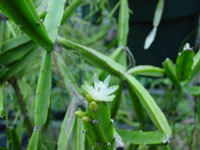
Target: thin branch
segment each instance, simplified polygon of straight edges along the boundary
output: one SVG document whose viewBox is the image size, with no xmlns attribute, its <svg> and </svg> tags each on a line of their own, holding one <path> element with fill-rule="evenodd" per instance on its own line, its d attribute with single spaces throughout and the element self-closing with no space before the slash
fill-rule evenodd
<svg viewBox="0 0 200 150">
<path fill-rule="evenodd" d="M 68 82 L 69 86 L 69 90 L 70 89 L 68 92 L 70 93 L 71 101 L 67 111 L 68 111 L 68 118 L 67 116 L 68 120 L 67 118 L 66 130 L 68 131 L 71 123 L 72 123 L 75 112 L 78 108 L 79 107 L 83 108 L 84 109 L 86 108 L 87 102 L 84 97 L 80 95 L 71 82 Z M 60 76 L 63 77 L 59 67 L 58 64 L 55 54 L 53 54 L 54 61 L 57 67 L 58 72 L 62 75 Z M 60 56 L 61 58 L 61 55 Z"/>
<path fill-rule="evenodd" d="M 30 138 L 32 134 L 33 130 L 33 127 L 31 122 L 28 116 L 28 112 L 26 108 L 26 106 L 24 102 L 23 97 L 20 91 L 20 89 L 17 83 L 17 80 L 15 79 L 11 81 L 9 81 L 13 88 L 16 94 L 18 103 L 19 105 L 20 110 L 25 120 L 25 122 L 27 133 L 29 137 Z"/>
</svg>

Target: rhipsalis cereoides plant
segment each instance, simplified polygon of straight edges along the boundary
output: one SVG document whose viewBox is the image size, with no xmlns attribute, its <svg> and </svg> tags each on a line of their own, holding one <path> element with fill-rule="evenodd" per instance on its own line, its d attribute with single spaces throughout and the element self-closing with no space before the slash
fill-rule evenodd
<svg viewBox="0 0 200 150">
<path fill-rule="evenodd" d="M 108 103 L 106 102 L 112 101 L 115 96 L 115 95 L 112 94 L 118 89 L 117 85 L 109 87 L 110 77 L 109 75 L 103 82 L 98 80 L 98 78 L 96 74 L 94 76 L 94 86 L 90 85 L 86 82 L 83 86 L 88 104 L 86 111 L 87 112 L 77 111 L 76 111 L 75 115 L 83 119 L 84 125 L 84 132 L 91 145 L 94 149 L 101 150 L 103 149 L 108 150 L 113 150 L 114 148 L 115 141 L 114 136 L 114 126 L 113 121 L 111 118 L 110 108 Z"/>
</svg>

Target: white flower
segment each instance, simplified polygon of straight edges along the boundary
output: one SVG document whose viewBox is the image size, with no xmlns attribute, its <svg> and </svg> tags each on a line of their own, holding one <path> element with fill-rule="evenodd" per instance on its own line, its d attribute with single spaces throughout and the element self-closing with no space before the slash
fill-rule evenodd
<svg viewBox="0 0 200 150">
<path fill-rule="evenodd" d="M 189 43 L 186 43 L 184 46 L 183 50 L 191 50 L 193 48 L 191 48 Z"/>
<path fill-rule="evenodd" d="M 109 87 L 110 78 L 110 74 L 103 82 L 101 80 L 100 82 L 96 74 L 94 76 L 94 86 L 90 85 L 86 82 L 83 86 L 83 88 L 87 93 L 88 94 L 90 95 L 93 100 L 100 101 L 112 101 L 114 99 L 115 95 L 111 94 L 114 92 L 118 89 L 118 85 L 113 86 Z"/>
</svg>

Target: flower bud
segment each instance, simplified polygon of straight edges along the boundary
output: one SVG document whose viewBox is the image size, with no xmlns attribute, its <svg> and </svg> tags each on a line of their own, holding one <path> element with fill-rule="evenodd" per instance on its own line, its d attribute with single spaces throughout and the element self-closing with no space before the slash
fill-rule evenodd
<svg viewBox="0 0 200 150">
<path fill-rule="evenodd" d="M 87 96 L 85 96 L 87 101 L 90 102 L 92 101 L 92 97 L 88 94 L 85 95 Z"/>
<path fill-rule="evenodd" d="M 98 107 L 97 103 L 94 101 L 93 101 L 89 104 L 89 108 L 93 111 L 96 111 Z"/>
<path fill-rule="evenodd" d="M 81 118 L 85 116 L 87 114 L 85 112 L 81 111 L 76 111 L 75 114 L 77 117 Z"/>
<path fill-rule="evenodd" d="M 90 120 L 91 119 L 87 116 L 85 116 L 81 119 L 85 122 L 89 122 Z"/>
</svg>

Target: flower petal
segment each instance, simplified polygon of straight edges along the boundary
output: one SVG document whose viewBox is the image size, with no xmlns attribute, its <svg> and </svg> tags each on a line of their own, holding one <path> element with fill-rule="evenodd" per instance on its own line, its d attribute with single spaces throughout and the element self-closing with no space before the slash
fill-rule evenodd
<svg viewBox="0 0 200 150">
<path fill-rule="evenodd" d="M 105 86 L 108 86 L 110 82 L 111 76 L 109 74 L 104 81 L 105 82 L 103 82 Z"/>
<path fill-rule="evenodd" d="M 101 100 L 101 99 L 97 101 L 114 101 L 113 100 L 115 97 L 115 95 L 111 95 L 110 96 L 106 96 L 102 99 L 104 100 Z"/>
<path fill-rule="evenodd" d="M 94 77 L 94 88 L 97 89 L 98 87 L 99 80 L 97 74 L 95 72 Z"/>
<path fill-rule="evenodd" d="M 83 86 L 81 87 L 89 94 L 90 94 L 94 92 L 94 88 L 86 82 L 85 82 Z"/>
<path fill-rule="evenodd" d="M 116 91 L 119 87 L 118 85 L 114 85 L 116 86 L 111 86 L 111 87 L 107 89 L 106 94 L 109 95 Z"/>
</svg>

